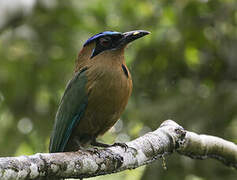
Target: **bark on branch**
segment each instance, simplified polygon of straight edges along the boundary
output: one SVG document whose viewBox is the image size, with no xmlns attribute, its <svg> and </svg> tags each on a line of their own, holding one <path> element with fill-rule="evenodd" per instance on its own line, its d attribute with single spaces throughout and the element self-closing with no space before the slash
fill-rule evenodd
<svg viewBox="0 0 237 180">
<path fill-rule="evenodd" d="M 237 145 L 233 143 L 217 137 L 206 135 L 199 135 L 195 133 L 184 130 L 181 126 L 171 120 L 167 120 L 162 123 L 158 129 L 134 140 L 125 144 L 127 144 L 129 148 L 126 150 L 120 146 L 96 150 L 98 151 L 88 150 L 81 151 L 76 152 L 56 153 L 53 154 L 41 153 L 30 156 L 10 157 L 6 157 L 0 158 L 0 179 L 6 180 L 13 179 L 38 179 L 41 177 L 53 178 L 51 177 L 70 178 L 78 178 L 91 177 L 100 175 L 113 173 L 127 169 L 133 169 L 151 162 L 166 155 L 177 152 L 195 159 L 200 159 L 213 158 L 218 160 L 229 166 L 233 167 L 237 170 Z"/>
</svg>

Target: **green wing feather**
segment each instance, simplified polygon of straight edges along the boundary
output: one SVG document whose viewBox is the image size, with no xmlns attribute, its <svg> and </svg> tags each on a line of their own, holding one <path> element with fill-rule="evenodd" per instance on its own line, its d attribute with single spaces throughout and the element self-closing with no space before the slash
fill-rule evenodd
<svg viewBox="0 0 237 180">
<path fill-rule="evenodd" d="M 88 100 L 86 89 L 87 78 L 85 73 L 87 69 L 85 68 L 78 72 L 76 73 L 73 79 L 69 82 L 67 86 L 64 94 L 61 100 L 59 108 L 57 112 L 54 126 L 52 134 L 50 140 L 49 152 L 53 153 L 54 152 L 63 152 L 66 145 L 68 141 L 73 129 L 78 123 L 84 114 L 85 111 L 87 106 Z"/>
</svg>

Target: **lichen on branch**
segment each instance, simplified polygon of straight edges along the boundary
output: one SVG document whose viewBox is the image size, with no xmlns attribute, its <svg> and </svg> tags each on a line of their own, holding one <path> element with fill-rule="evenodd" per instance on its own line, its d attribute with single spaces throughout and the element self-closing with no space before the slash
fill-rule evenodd
<svg viewBox="0 0 237 180">
<path fill-rule="evenodd" d="M 158 129 L 134 140 L 126 143 L 128 148 L 117 146 L 101 149 L 96 149 L 80 150 L 76 152 L 52 153 L 39 153 L 31 156 L 9 157 L 4 157 L 0 158 L 0 179 L 6 180 L 15 179 L 38 179 L 42 177 L 50 179 L 51 177 L 66 178 L 84 178 L 113 173 L 129 169 L 133 169 L 152 162 L 158 158 L 162 158 L 175 152 L 197 159 L 213 158 L 219 160 L 225 164 L 233 167 L 237 169 L 237 145 L 233 143 L 217 137 L 205 135 L 199 135 L 195 133 L 184 130 L 181 126 L 171 120 L 167 120 L 162 123 Z"/>
</svg>

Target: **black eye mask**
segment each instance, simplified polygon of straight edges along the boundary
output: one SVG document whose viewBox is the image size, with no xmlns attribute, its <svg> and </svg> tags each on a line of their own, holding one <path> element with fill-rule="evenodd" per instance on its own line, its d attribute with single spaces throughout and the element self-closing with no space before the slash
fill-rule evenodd
<svg viewBox="0 0 237 180">
<path fill-rule="evenodd" d="M 119 40 L 122 39 L 123 36 L 121 35 L 113 35 L 115 36 L 110 35 L 112 36 L 106 36 L 99 38 L 94 41 L 96 41 L 96 45 L 94 49 L 93 50 L 91 57 L 90 57 L 91 59 L 102 52 L 106 50 L 116 49 L 117 45 L 119 44 Z"/>
</svg>

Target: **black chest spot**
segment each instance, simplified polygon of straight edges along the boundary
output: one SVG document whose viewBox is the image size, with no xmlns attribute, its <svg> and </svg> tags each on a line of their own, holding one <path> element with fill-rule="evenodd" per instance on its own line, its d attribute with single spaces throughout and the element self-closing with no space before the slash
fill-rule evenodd
<svg viewBox="0 0 237 180">
<path fill-rule="evenodd" d="M 128 78 L 128 71 L 125 65 L 123 63 L 122 65 L 122 69 L 127 78 Z"/>
</svg>

